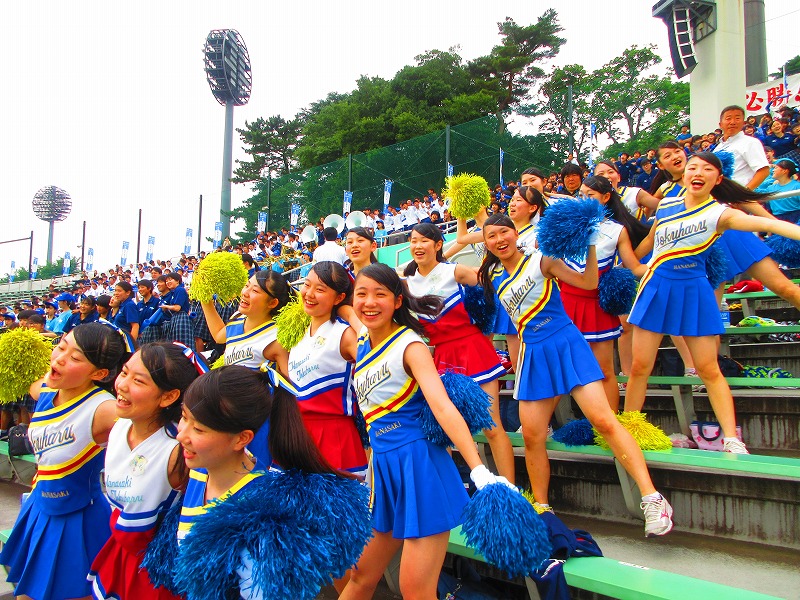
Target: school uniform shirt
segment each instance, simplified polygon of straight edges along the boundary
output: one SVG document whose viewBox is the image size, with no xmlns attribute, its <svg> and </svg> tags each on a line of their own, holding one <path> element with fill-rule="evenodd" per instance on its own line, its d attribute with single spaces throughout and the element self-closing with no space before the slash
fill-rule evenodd
<svg viewBox="0 0 800 600">
<path fill-rule="evenodd" d="M 129 298 L 120 305 L 118 312 L 114 316 L 113 321 L 114 325 L 126 331 L 130 332 L 133 323 L 139 323 L 139 311 L 134 299 Z"/>
<path fill-rule="evenodd" d="M 326 241 L 323 245 L 319 246 L 313 253 L 313 262 L 332 261 L 343 265 L 347 258 L 346 252 L 344 248 L 334 241 Z"/>
<path fill-rule="evenodd" d="M 721 138 L 714 151 L 715 153 L 724 152 L 731 152 L 734 157 L 734 171 L 731 178 L 742 185 L 746 185 L 758 170 L 769 165 L 762 142 L 755 138 L 747 136 L 742 132 L 737 133 L 726 140 Z"/>
<path fill-rule="evenodd" d="M 137 304 L 137 308 L 139 317 L 139 323 L 141 324 L 158 310 L 161 303 L 159 298 L 155 296 L 151 296 L 149 300 L 146 301 L 142 300 Z"/>
</svg>

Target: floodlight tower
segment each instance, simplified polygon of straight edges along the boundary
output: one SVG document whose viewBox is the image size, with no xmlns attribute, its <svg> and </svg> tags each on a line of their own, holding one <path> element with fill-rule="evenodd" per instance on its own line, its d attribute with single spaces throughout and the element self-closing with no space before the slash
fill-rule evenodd
<svg viewBox="0 0 800 600">
<path fill-rule="evenodd" d="M 47 262 L 52 264 L 52 251 L 53 245 L 54 223 L 65 220 L 70 213 L 72 204 L 70 195 L 66 191 L 55 186 L 47 186 L 39 190 L 34 196 L 32 203 L 33 212 L 39 219 L 49 222 L 49 230 L 47 252 Z"/>
<path fill-rule="evenodd" d="M 220 220 L 223 224 L 222 237 L 227 237 L 230 233 L 230 218 L 228 214 L 231 209 L 232 144 L 233 132 L 233 108 L 247 103 L 250 97 L 252 79 L 250 61 L 246 45 L 237 30 L 230 29 L 213 30 L 208 34 L 204 49 L 205 70 L 212 93 L 217 101 L 225 107 L 225 125 L 220 214 Z"/>
</svg>

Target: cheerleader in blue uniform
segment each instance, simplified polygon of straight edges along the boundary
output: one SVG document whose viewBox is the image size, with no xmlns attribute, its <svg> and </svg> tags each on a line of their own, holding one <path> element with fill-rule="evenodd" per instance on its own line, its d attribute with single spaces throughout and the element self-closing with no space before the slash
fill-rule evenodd
<svg viewBox="0 0 800 600">
<path fill-rule="evenodd" d="M 434 362 L 440 373 L 451 370 L 471 377 L 491 397 L 491 414 L 496 426 L 484 431 L 491 448 L 499 474 L 514 482 L 514 458 L 511 443 L 502 426 L 499 405 L 499 388 L 498 379 L 506 373 L 499 360 L 494 346 L 473 322 L 464 304 L 464 285 L 477 286 L 477 276 L 475 270 L 464 265 L 445 262 L 442 253 L 444 239 L 441 230 L 433 224 L 425 223 L 414 226 L 409 239 L 412 259 L 404 271 L 410 292 L 417 297 L 432 295 L 442 298 L 443 308 L 439 314 L 432 316 L 420 315 L 420 320 L 433 351 Z"/>
<path fill-rule="evenodd" d="M 486 294 L 496 294 L 502 306 L 516 324 L 522 341 L 515 397 L 518 401 L 525 445 L 525 459 L 533 495 L 537 503 L 549 510 L 548 497 L 550 468 L 546 448 L 546 431 L 559 397 L 570 393 L 595 429 L 606 439 L 615 456 L 638 485 L 642 495 L 646 536 L 663 535 L 672 529 L 672 508 L 653 486 L 642 452 L 628 431 L 624 429 L 611 411 L 602 386 L 603 374 L 586 341 L 564 311 L 555 279 L 583 289 L 595 289 L 598 281 L 597 259 L 594 244 L 590 245 L 584 272 L 578 272 L 569 268 L 563 261 L 544 256 L 537 250 L 526 256 L 517 249 L 518 233 L 506 215 L 492 215 L 486 222 L 484 233 L 488 254 L 479 272 Z M 502 265 L 502 273 L 497 274 L 496 265 Z"/>
<path fill-rule="evenodd" d="M 262 270 L 255 273 L 248 281 L 242 291 L 238 312 L 225 324 L 217 312 L 213 302 L 201 303 L 209 331 L 216 342 L 225 345 L 224 359 L 225 365 L 237 365 L 252 369 L 259 369 L 265 360 L 274 363 L 278 371 L 284 376 L 288 376 L 288 353 L 277 340 L 277 327 L 273 318 L 292 298 L 293 292 L 285 278 L 281 274 L 271 270 Z M 268 465 L 270 461 L 267 441 L 268 423 L 262 431 L 258 431 L 250 450 Z"/>
<path fill-rule="evenodd" d="M 749 215 L 728 206 L 757 201 L 765 196 L 741 186 L 723 176 L 720 160 L 712 153 L 698 153 L 688 160 L 683 179 L 684 195 L 672 199 L 666 198 L 661 202 L 650 238 L 653 245 L 653 256 L 648 264 L 648 272 L 642 280 L 630 317 L 630 322 L 636 326 L 634 333 L 634 360 L 625 403 L 626 410 L 640 410 L 644 403 L 647 383 L 663 334 L 682 335 L 688 345 L 694 364 L 708 391 L 710 402 L 723 431 L 725 452 L 748 453 L 745 445 L 736 438 L 734 405 L 729 386 L 719 370 L 717 359 L 716 336 L 724 332 L 717 301 L 705 272 L 705 252 L 724 231 L 731 230 L 746 232 L 767 231 L 794 239 L 800 239 L 800 227 L 791 223 Z"/>
<path fill-rule="evenodd" d="M 111 537 L 95 558 L 88 578 L 92 585 L 92 597 L 97 600 L 170 600 L 178 597 L 164 588 L 155 589 L 146 570 L 141 567 L 142 555 L 157 530 L 166 511 L 180 501 L 180 492 L 186 485 L 188 473 L 178 441 L 176 424 L 180 417 L 182 394 L 196 377 L 208 369 L 192 351 L 179 343 L 158 342 L 145 345 L 127 361 L 116 381 L 116 413 L 119 418 L 110 432 L 105 463 L 105 484 L 106 496 L 113 509 L 111 520 Z"/>
<path fill-rule="evenodd" d="M 437 581 L 446 553 L 450 529 L 460 524 L 462 511 L 468 499 L 455 465 L 445 449 L 428 441 L 421 430 L 419 418 L 423 403 L 427 402 L 436 418 L 472 470 L 471 477 L 479 488 L 505 480 L 493 475 L 482 465 L 466 423 L 448 397 L 427 347 L 421 338 L 423 327 L 411 313 L 433 315 L 441 308 L 440 300 L 434 296 L 414 297 L 393 269 L 378 262 L 363 269 L 355 280 L 354 311 L 364 326 L 359 337 L 355 379 L 358 399 L 367 424 L 372 450 L 372 522 L 374 533 L 340 598 L 347 600 L 370 598 L 394 554 L 402 547 L 400 574 L 401 594 L 405 597 L 435 598 Z"/>
<path fill-rule="evenodd" d="M 312 320 L 302 340 L 290 350 L 288 362 L 290 379 L 297 389 L 297 398 L 303 420 L 312 438 L 329 464 L 335 468 L 353 473 L 363 480 L 366 473 L 367 459 L 354 419 L 356 410 L 353 383 L 353 365 L 355 361 L 356 333 L 348 323 L 336 316 L 337 307 L 350 303 L 352 296 L 352 284 L 346 269 L 334 261 L 322 261 L 313 266 L 300 290 L 304 310 Z"/>
<path fill-rule="evenodd" d="M 621 176 L 615 162 L 608 160 L 598 162 L 594 169 L 594 175 L 604 177 L 610 181 L 615 191 L 619 194 L 621 202 L 625 209 L 639 221 L 646 222 L 652 217 L 658 205 L 659 199 L 652 195 L 646 190 L 633 186 L 620 186 Z"/>
<path fill-rule="evenodd" d="M 627 211 L 611 182 L 603 176 L 589 176 L 582 182 L 581 194 L 594 199 L 606 206 L 609 216 L 601 222 L 599 239 L 596 247 L 599 275 L 606 274 L 618 261 L 640 278 L 646 269 L 637 259 L 633 249 L 649 234 L 649 229 Z M 560 291 L 566 313 L 587 340 L 604 374 L 603 385 L 612 411 L 617 412 L 619 405 L 619 392 L 614 365 L 614 340 L 620 338 L 623 330 L 620 317 L 605 312 L 600 306 L 598 289 L 587 290 L 571 285 L 567 282 L 560 282 Z M 565 260 L 566 265 L 577 272 L 585 271 L 585 261 Z"/>
<path fill-rule="evenodd" d="M 88 323 L 77 327 L 63 337 L 52 353 L 49 373 L 31 387 L 31 395 L 38 400 L 28 433 L 37 459 L 37 471 L 32 491 L 24 503 L 8 541 L 0 554 L 0 563 L 7 566 L 9 581 L 16 585 L 15 594 L 39 600 L 61 600 L 90 596 L 90 586 L 86 579 L 93 560 L 111 534 L 108 525 L 111 510 L 102 493 L 100 479 L 108 437 L 116 417 L 112 382 L 128 355 L 128 346 L 120 332 L 106 324 Z"/>
</svg>

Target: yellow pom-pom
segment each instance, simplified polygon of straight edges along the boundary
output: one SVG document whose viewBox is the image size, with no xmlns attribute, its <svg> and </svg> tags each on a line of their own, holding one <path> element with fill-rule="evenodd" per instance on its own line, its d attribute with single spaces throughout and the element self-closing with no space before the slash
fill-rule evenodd
<svg viewBox="0 0 800 600">
<path fill-rule="evenodd" d="M 225 358 L 224 354 L 220 356 L 212 363 L 212 364 L 210 368 L 212 369 L 216 369 L 225 366 Z"/>
<path fill-rule="evenodd" d="M 491 198 L 490 191 L 486 180 L 478 175 L 463 173 L 446 178 L 446 186 L 442 193 L 443 198 L 450 198 L 449 211 L 454 218 L 471 219 L 483 208 L 489 206 Z"/>
<path fill-rule="evenodd" d="M 239 297 L 248 279 L 248 273 L 239 255 L 235 253 L 223 252 L 214 252 L 203 259 L 197 267 L 193 276 L 189 292 L 190 299 L 202 302 L 211 302 L 215 294 L 221 303 L 225 304 Z"/>
<path fill-rule="evenodd" d="M 522 490 L 522 494 L 525 499 L 531 504 L 538 514 L 541 514 L 550 510 L 547 506 L 543 506 L 536 501 L 531 491 L 529 490 Z"/>
<path fill-rule="evenodd" d="M 302 300 L 299 295 L 294 299 L 281 309 L 275 318 L 277 329 L 277 339 L 281 346 L 288 351 L 295 346 L 302 340 L 311 321 L 310 317 L 305 312 L 303 308 Z"/>
<path fill-rule="evenodd" d="M 53 345 L 34 330 L 18 327 L 7 332 L 0 336 L 0 403 L 12 402 L 21 397 L 29 391 L 30 386 L 48 372 Z"/>
<path fill-rule="evenodd" d="M 642 450 L 667 450 L 672 448 L 672 442 L 662 429 L 648 422 L 645 414 L 638 411 L 621 412 L 617 415 L 617 419 L 622 425 L 632 436 Z M 606 440 L 594 429 L 595 437 L 595 444 L 606 449 L 610 448 Z"/>
</svg>

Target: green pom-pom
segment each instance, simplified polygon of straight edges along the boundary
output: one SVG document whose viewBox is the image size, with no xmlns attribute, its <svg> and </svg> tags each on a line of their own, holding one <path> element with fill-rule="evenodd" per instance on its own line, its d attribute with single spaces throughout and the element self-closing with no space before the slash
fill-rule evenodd
<svg viewBox="0 0 800 600">
<path fill-rule="evenodd" d="M 662 429 L 648 422 L 645 414 L 638 411 L 631 411 L 618 414 L 617 419 L 623 426 L 633 437 L 642 450 L 667 450 L 672 448 L 672 442 Z M 610 449 L 609 445 L 603 437 L 595 430 L 595 444 L 605 449 Z"/>
<path fill-rule="evenodd" d="M 221 252 L 214 252 L 203 259 L 196 268 L 188 294 L 190 299 L 202 302 L 211 302 L 215 295 L 221 303 L 225 304 L 239 297 L 248 280 L 248 273 L 239 255 L 235 253 Z"/>
<path fill-rule="evenodd" d="M 225 366 L 225 358 L 224 354 L 218 357 L 212 364 L 210 368 L 212 369 L 216 369 Z"/>
<path fill-rule="evenodd" d="M 305 313 L 301 298 L 298 296 L 279 311 L 275 319 L 277 330 L 277 339 L 281 346 L 288 351 L 295 346 L 303 339 L 306 330 L 310 324 L 311 318 Z"/>
<path fill-rule="evenodd" d="M 449 210 L 452 216 L 456 218 L 467 219 L 473 218 L 483 208 L 489 206 L 491 198 L 490 192 L 486 179 L 477 175 L 463 173 L 446 178 L 446 187 L 442 192 L 442 197 L 451 199 Z"/>
<path fill-rule="evenodd" d="M 46 374 L 49 369 L 51 355 L 53 348 L 51 344 L 34 330 L 19 327 L 11 330 L 0 336 L 0 404 L 12 402 L 27 393 L 31 385 Z"/>
</svg>

